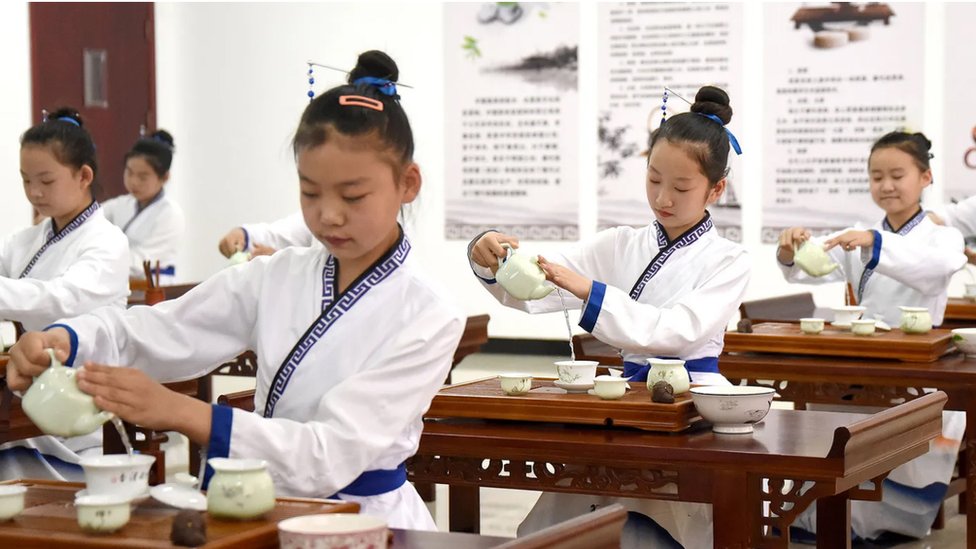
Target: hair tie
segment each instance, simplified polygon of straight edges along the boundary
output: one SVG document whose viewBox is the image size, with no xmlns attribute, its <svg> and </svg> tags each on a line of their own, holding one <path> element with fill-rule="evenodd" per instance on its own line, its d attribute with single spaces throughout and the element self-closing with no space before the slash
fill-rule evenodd
<svg viewBox="0 0 976 549">
<path fill-rule="evenodd" d="M 721 125 L 727 134 L 730 142 L 731 146 L 737 155 L 742 155 L 742 150 L 736 138 L 729 129 L 725 127 L 725 123 L 717 116 L 713 114 L 709 114 L 698 112 L 694 113 L 696 114 L 710 119 Z"/>
<path fill-rule="evenodd" d="M 78 121 L 73 118 L 67 116 L 63 116 L 56 119 L 56 120 L 70 123 L 78 127 L 81 127 L 81 125 Z"/>
<path fill-rule="evenodd" d="M 382 112 L 384 110 L 384 106 L 381 101 L 363 96 L 357 95 L 343 95 L 339 97 L 339 104 L 343 106 L 358 106 Z"/>
<path fill-rule="evenodd" d="M 156 141 L 162 144 L 172 151 L 174 149 L 174 145 L 170 143 L 164 139 L 160 136 L 155 134 L 151 136 L 151 140 Z"/>
<path fill-rule="evenodd" d="M 396 83 L 393 82 L 387 79 L 368 76 L 357 78 L 352 84 L 356 86 L 363 84 L 373 86 L 377 88 L 379 92 L 385 95 L 393 97 L 395 99 L 399 99 L 399 95 L 397 95 Z"/>
</svg>

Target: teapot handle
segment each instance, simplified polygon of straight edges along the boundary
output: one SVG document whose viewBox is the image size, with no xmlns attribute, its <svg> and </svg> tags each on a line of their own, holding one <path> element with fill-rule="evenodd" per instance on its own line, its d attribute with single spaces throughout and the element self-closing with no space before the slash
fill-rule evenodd
<svg viewBox="0 0 976 549">
<path fill-rule="evenodd" d="M 501 259 L 501 257 L 497 258 L 498 263 L 498 267 L 501 267 L 511 256 L 514 252 L 512 246 L 508 243 L 502 243 L 501 246 L 506 249 L 507 249 L 507 253 L 505 257 Z"/>
<path fill-rule="evenodd" d="M 63 367 L 63 365 L 56 357 L 54 348 L 46 348 L 45 350 L 49 355 L 50 359 L 50 363 L 49 368 L 56 368 Z"/>
</svg>

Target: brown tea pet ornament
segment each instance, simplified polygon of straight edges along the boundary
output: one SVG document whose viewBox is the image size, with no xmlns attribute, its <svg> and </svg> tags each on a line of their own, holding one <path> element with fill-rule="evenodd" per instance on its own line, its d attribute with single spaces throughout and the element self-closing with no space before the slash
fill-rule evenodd
<svg viewBox="0 0 976 549">
<path fill-rule="evenodd" d="M 191 510 L 181 510 L 174 518 L 172 526 L 170 539 L 174 545 L 188 547 L 195 547 L 203 545 L 207 543 L 206 524 L 203 513 Z"/>
<path fill-rule="evenodd" d="M 673 386 L 666 381 L 663 380 L 656 383 L 652 386 L 652 402 L 659 403 L 666 403 L 670 404 L 675 402 Z"/>
</svg>

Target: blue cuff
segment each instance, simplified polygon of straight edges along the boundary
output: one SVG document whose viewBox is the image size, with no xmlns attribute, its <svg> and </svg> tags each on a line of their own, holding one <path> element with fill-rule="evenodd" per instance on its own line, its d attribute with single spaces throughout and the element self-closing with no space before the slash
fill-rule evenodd
<svg viewBox="0 0 976 549">
<path fill-rule="evenodd" d="M 591 289 L 582 315 L 578 325 L 588 332 L 592 332 L 594 328 L 601 310 L 603 301 L 606 291 L 606 284 L 594 280 L 591 285 Z"/>
<path fill-rule="evenodd" d="M 51 324 L 43 330 L 47 331 L 54 328 L 63 328 L 69 333 L 70 343 L 70 353 L 64 365 L 67 366 L 72 367 L 77 354 L 78 344 L 78 336 L 75 330 L 66 324 Z"/>
<path fill-rule="evenodd" d="M 246 251 L 249 249 L 250 243 L 250 239 L 248 231 L 242 225 L 241 229 L 244 234 L 244 246 L 242 250 L 240 251 Z"/>
<path fill-rule="evenodd" d="M 880 232 L 876 230 L 871 230 L 874 234 L 874 239 L 872 249 L 872 255 L 870 260 L 865 267 L 866 270 L 872 270 L 876 268 L 879 262 L 882 244 L 882 236 Z"/>
<path fill-rule="evenodd" d="M 233 408 L 228 406 L 212 405 L 211 430 L 207 454 L 207 460 L 216 457 L 228 457 L 231 438 L 233 415 Z M 207 463 L 202 485 L 202 489 L 206 489 L 214 472 L 211 466 Z"/>
</svg>

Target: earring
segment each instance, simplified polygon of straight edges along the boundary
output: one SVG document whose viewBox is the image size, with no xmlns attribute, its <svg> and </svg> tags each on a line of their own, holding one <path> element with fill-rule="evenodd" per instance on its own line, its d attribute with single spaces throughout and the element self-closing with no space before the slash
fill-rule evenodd
<svg viewBox="0 0 976 549">
<path fill-rule="evenodd" d="M 311 63 L 308 63 L 308 69 L 307 73 L 308 75 L 308 79 L 309 89 L 307 93 L 310 102 L 314 99 L 314 92 L 313 87 L 314 83 L 313 68 Z"/>
</svg>

